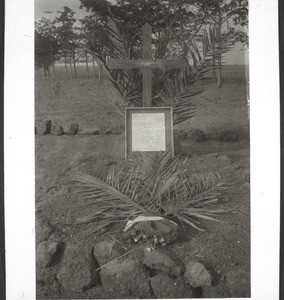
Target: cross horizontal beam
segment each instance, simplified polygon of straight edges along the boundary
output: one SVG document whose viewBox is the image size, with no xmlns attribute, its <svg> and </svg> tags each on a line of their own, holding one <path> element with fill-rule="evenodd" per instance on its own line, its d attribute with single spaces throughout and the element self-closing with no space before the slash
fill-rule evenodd
<svg viewBox="0 0 284 300">
<path fill-rule="evenodd" d="M 154 60 L 150 59 L 134 60 L 120 59 L 116 59 L 118 60 L 109 60 L 107 63 L 108 67 L 112 69 L 137 69 L 135 68 L 142 69 L 151 69 L 155 68 L 166 69 L 179 69 L 184 70 L 186 66 L 186 62 L 182 60 L 172 60 L 158 59 Z"/>
</svg>

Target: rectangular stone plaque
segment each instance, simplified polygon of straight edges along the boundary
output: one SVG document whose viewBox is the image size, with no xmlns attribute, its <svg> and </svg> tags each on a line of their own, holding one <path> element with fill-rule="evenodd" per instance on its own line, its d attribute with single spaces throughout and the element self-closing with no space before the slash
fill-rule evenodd
<svg viewBox="0 0 284 300">
<path fill-rule="evenodd" d="M 164 107 L 160 108 L 126 108 L 126 159 L 128 159 L 133 153 L 141 151 L 142 152 L 154 152 L 165 151 L 168 149 L 173 152 L 173 138 L 172 115 L 172 108 L 168 107 Z"/>
</svg>

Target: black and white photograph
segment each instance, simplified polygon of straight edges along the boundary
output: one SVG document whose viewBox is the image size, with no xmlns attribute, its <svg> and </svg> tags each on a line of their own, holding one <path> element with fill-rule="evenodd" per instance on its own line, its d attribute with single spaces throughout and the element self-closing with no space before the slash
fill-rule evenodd
<svg viewBox="0 0 284 300">
<path fill-rule="evenodd" d="M 28 114 L 17 112 L 10 130 L 7 149 L 14 143 L 13 134 L 22 123 L 21 145 L 24 149 L 29 140 L 24 136 L 25 125 L 17 118 L 22 114 L 28 121 L 33 150 L 21 156 L 24 166 L 18 165 L 19 174 L 9 171 L 5 192 L 15 196 L 22 191 L 21 204 L 12 208 L 13 203 L 6 200 L 6 229 L 21 231 L 25 226 L 31 229 L 25 242 L 10 235 L 6 241 L 7 271 L 33 283 L 27 292 L 22 279 L 17 293 L 8 288 L 8 299 L 189 299 L 203 298 L 224 299 L 244 298 L 256 299 L 256 281 L 271 287 L 271 299 L 277 299 L 272 287 L 277 278 L 276 274 L 268 274 L 267 269 L 276 267 L 275 260 L 278 253 L 272 240 L 279 231 L 274 227 L 278 217 L 275 213 L 279 193 L 265 181 L 257 181 L 256 176 L 263 172 L 268 180 L 273 178 L 270 171 L 276 156 L 264 154 L 265 149 L 271 148 L 278 131 L 268 130 L 274 124 L 268 119 L 277 105 L 272 68 L 276 61 L 272 55 L 260 65 L 251 53 L 252 44 L 272 28 L 269 22 L 262 34 L 252 34 L 256 24 L 250 22 L 258 6 L 243 0 L 33 0 L 33 19 L 26 19 L 34 35 L 29 35 L 26 24 L 8 23 L 7 27 L 14 28 L 10 40 L 23 52 L 17 57 L 6 51 L 6 55 L 13 63 L 23 61 L 26 54 L 33 52 L 33 57 L 27 59 L 27 65 L 32 74 L 19 72 L 6 72 L 7 82 L 17 82 L 12 89 L 26 92 L 33 109 Z M 256 147 L 256 103 L 263 105 L 264 100 L 266 104 L 262 117 L 267 129 L 261 131 L 262 147 Z M 11 248 L 19 251 L 17 261 L 21 260 L 28 268 L 12 265 Z M 275 45 L 263 37 L 263 46 L 258 50 L 263 53 Z M 26 175 L 17 188 L 10 182 L 25 171 Z M 258 248 L 261 254 L 266 247 L 273 247 L 261 261 L 255 253 Z M 27 187 L 32 188 L 29 201 L 24 191 Z M 266 86 L 270 93 L 258 95 L 255 90 L 264 91 Z M 31 251 L 19 247 L 32 242 Z M 33 273 L 32 277 L 27 276 L 29 261 Z M 17 100 L 18 109 L 24 105 L 20 96 Z M 13 210 L 22 210 L 22 217 L 13 214 Z M 22 26 L 27 31 L 21 35 L 16 32 Z M 267 10 L 267 21 L 275 10 Z M 12 11 L 15 6 L 11 1 L 7 10 Z M 7 285 L 14 283 L 11 276 L 7 278 Z M 29 49 L 22 47 L 28 39 Z M 264 199 L 269 191 L 270 202 Z M 260 76 L 259 81 L 254 80 L 257 72 Z"/>
<path fill-rule="evenodd" d="M 136 1 L 79 1 L 45 1 L 35 0 L 35 110 L 36 192 L 36 290 L 38 299 L 141 298 L 220 298 L 250 297 L 250 204 L 249 117 L 248 2 L 231 0 L 177 1 L 144 0 Z"/>
</svg>

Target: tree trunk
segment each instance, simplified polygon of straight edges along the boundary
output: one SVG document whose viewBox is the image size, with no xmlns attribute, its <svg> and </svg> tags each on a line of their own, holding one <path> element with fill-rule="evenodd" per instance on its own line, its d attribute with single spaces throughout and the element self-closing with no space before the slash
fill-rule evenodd
<svg viewBox="0 0 284 300">
<path fill-rule="evenodd" d="M 66 76 L 68 80 L 69 78 L 68 72 L 67 61 L 66 56 L 64 56 L 64 60 L 65 66 Z"/>
<path fill-rule="evenodd" d="M 88 59 L 88 54 L 86 51 L 86 64 L 87 76 L 88 80 L 90 78 L 89 73 Z"/>
<path fill-rule="evenodd" d="M 96 80 L 96 73 L 95 60 L 93 55 L 92 58 L 92 62 L 94 74 L 93 78 L 94 77 Z"/>
<path fill-rule="evenodd" d="M 43 66 L 44 78 L 46 78 L 46 73 L 45 66 Z"/>
<path fill-rule="evenodd" d="M 48 78 L 49 77 L 50 79 L 50 74 L 49 67 L 47 67 Z"/>
<path fill-rule="evenodd" d="M 55 78 L 55 68 L 53 63 L 52 67 L 53 73 L 53 78 Z"/>
<path fill-rule="evenodd" d="M 213 80 L 216 81 L 216 77 L 215 62 L 216 64 L 215 57 L 215 41 L 213 41 L 212 49 L 213 59 Z"/>
<path fill-rule="evenodd" d="M 103 80 L 103 67 L 102 63 L 99 63 L 99 82 L 101 83 Z"/>
<path fill-rule="evenodd" d="M 70 70 L 71 78 L 73 81 L 73 75 L 72 66 L 71 57 L 69 57 L 69 62 Z"/>
<path fill-rule="evenodd" d="M 73 60 L 74 70 L 75 78 L 77 78 L 77 74 L 76 65 L 75 52 L 73 55 Z"/>
<path fill-rule="evenodd" d="M 221 75 L 222 69 L 222 62 L 221 45 L 221 31 L 222 23 L 221 14 L 219 13 L 218 27 L 217 29 L 218 47 L 219 52 L 218 55 L 218 61 L 217 78 L 217 87 L 220 88 L 222 87 L 222 73 Z"/>
</svg>

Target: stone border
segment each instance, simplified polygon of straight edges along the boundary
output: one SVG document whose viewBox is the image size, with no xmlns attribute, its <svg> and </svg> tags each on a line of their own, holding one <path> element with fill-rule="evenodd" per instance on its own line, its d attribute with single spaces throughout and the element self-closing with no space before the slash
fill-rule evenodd
<svg viewBox="0 0 284 300">
<path fill-rule="evenodd" d="M 116 135 L 124 133 L 124 125 L 114 126 L 107 126 L 103 128 L 102 129 L 98 127 L 92 128 L 80 128 L 80 125 L 77 123 L 71 123 L 68 131 L 64 131 L 64 129 L 62 125 L 52 125 L 52 121 L 50 120 L 46 120 L 45 119 L 43 128 L 40 131 L 39 127 L 35 127 L 35 134 L 38 135 L 52 135 L 56 136 L 67 135 L 107 135 L 114 134 Z"/>
<path fill-rule="evenodd" d="M 175 139 L 184 140 L 194 142 L 212 141 L 229 142 L 236 142 L 241 140 L 245 140 L 249 141 L 249 131 L 244 129 L 226 130 L 221 131 L 217 132 L 212 132 L 206 133 L 202 130 L 193 128 L 188 130 L 174 130 L 174 135 Z M 124 125 L 114 126 L 106 126 L 103 128 L 98 127 L 90 128 L 80 128 L 79 123 L 71 123 L 68 131 L 64 131 L 63 125 L 52 125 L 52 120 L 44 120 L 44 128 L 40 129 L 35 126 L 35 135 L 52 135 L 56 136 L 67 135 L 108 135 L 112 134 L 117 135 L 124 133 L 125 129 Z"/>
</svg>

